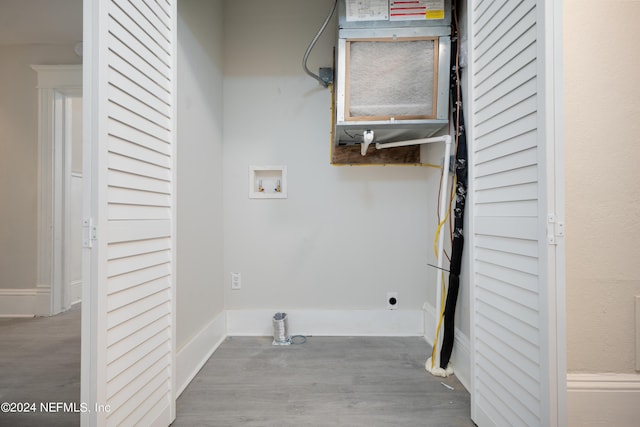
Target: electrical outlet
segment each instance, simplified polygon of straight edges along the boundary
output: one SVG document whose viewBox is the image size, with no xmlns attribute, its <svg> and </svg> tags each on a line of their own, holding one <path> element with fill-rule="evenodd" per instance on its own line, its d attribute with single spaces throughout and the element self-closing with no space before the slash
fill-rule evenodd
<svg viewBox="0 0 640 427">
<path fill-rule="evenodd" d="M 231 289 L 233 290 L 237 290 L 241 289 L 241 274 L 239 273 L 233 273 L 232 271 L 231 276 Z"/>
<path fill-rule="evenodd" d="M 387 308 L 391 310 L 394 310 L 398 308 L 398 293 L 396 292 L 387 292 Z"/>
</svg>

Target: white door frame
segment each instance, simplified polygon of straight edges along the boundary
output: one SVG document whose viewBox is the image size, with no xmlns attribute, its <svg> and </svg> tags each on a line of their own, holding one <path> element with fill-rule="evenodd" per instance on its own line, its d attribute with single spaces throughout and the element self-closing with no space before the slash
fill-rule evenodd
<svg viewBox="0 0 640 427">
<path fill-rule="evenodd" d="M 38 236 L 37 295 L 35 315 L 53 315 L 69 309 L 68 291 L 64 288 L 69 276 L 69 258 L 66 250 L 69 237 L 68 228 L 64 226 L 68 221 L 68 208 L 65 208 L 65 189 L 69 188 L 70 183 L 66 176 L 65 168 L 70 162 L 65 157 L 70 155 L 70 150 L 65 146 L 69 141 L 65 116 L 69 97 L 82 97 L 82 65 L 32 65 L 38 76 L 39 109 L 38 180 Z"/>
<path fill-rule="evenodd" d="M 546 127 L 547 140 L 551 142 L 547 149 L 547 191 L 549 212 L 554 212 L 556 218 L 548 219 L 547 239 L 553 237 L 552 242 L 549 246 L 548 274 L 555 286 L 550 291 L 548 297 L 549 326 L 551 333 L 550 371 L 551 384 L 555 384 L 555 395 L 550 395 L 550 406 L 558 426 L 564 426 L 567 422 L 566 316 L 566 304 L 565 229 L 564 134 L 563 107 L 564 103 L 563 90 L 564 71 L 563 64 L 563 1 L 544 0 L 544 15 L 546 32 L 544 42 L 545 73 L 546 77 L 545 86 Z"/>
</svg>

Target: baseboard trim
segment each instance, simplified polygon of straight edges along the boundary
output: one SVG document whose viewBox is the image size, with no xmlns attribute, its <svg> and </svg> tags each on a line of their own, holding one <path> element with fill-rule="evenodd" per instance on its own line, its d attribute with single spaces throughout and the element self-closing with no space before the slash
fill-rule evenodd
<svg viewBox="0 0 640 427">
<path fill-rule="evenodd" d="M 48 285 L 38 285 L 35 289 L 36 293 L 34 305 L 34 314 L 38 316 L 52 316 L 51 307 L 51 287 Z"/>
<path fill-rule="evenodd" d="M 21 317 L 48 316 L 52 316 L 51 307 L 51 290 L 50 286 L 44 285 L 39 285 L 33 288 L 19 289 L 0 289 L 0 317 L 4 318 Z M 72 300 L 72 305 L 80 302 L 81 288 L 81 282 L 75 282 L 70 285 L 71 296 L 78 296 Z"/>
<path fill-rule="evenodd" d="M 219 314 L 196 335 L 180 349 L 176 353 L 176 376 L 177 398 L 182 393 L 226 337 L 226 329 L 227 329 L 225 312 L 224 311 Z"/>
<path fill-rule="evenodd" d="M 436 315 L 434 307 L 426 303 L 424 303 L 422 310 L 423 311 L 424 327 L 424 338 L 432 347 L 435 340 Z"/>
<path fill-rule="evenodd" d="M 604 426 L 629 427 L 638 425 L 638 402 L 640 402 L 640 374 L 615 374 L 611 373 L 591 374 L 569 373 L 567 377 L 567 417 L 569 426 Z"/>
<path fill-rule="evenodd" d="M 457 328 L 456 327 L 454 337 L 454 345 L 450 362 L 454 369 L 454 374 L 466 389 L 467 391 L 471 391 L 470 384 L 470 368 L 471 364 L 470 343 L 470 339 Z"/>
<path fill-rule="evenodd" d="M 0 289 L 0 317 L 33 317 L 38 314 L 37 310 L 38 300 L 40 295 L 39 288 L 30 288 L 28 289 Z"/>
<path fill-rule="evenodd" d="M 69 292 L 70 292 L 70 296 L 69 300 L 71 305 L 74 305 L 81 302 L 82 290 L 82 282 L 83 281 L 79 280 L 78 281 L 74 281 L 70 283 L 70 287 Z"/>
<path fill-rule="evenodd" d="M 288 313 L 288 335 L 326 336 L 424 336 L 422 310 L 274 310 L 261 310 L 227 310 L 227 335 L 232 336 L 273 336 L 272 318 L 276 312 L 281 311 Z"/>
</svg>

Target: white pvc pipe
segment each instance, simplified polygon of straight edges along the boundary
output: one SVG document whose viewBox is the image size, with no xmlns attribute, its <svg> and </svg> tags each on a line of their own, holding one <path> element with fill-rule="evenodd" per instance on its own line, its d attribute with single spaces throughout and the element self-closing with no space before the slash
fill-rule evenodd
<svg viewBox="0 0 640 427">
<path fill-rule="evenodd" d="M 440 206 L 439 215 L 440 221 L 444 220 L 448 207 L 449 198 L 448 185 L 449 169 L 452 140 L 450 135 L 444 135 L 445 149 L 445 153 L 443 163 L 443 176 L 440 191 Z M 442 296 L 442 276 L 444 257 L 444 231 L 440 230 L 437 252 L 438 253 L 436 289 L 436 321 L 434 339 L 437 333 L 438 324 L 443 307 L 441 302 Z M 433 344 L 437 346 L 435 353 L 434 366 L 439 368 L 440 364 L 440 351 L 442 343 L 442 338 L 440 335 L 438 341 Z"/>
<path fill-rule="evenodd" d="M 444 142 L 450 145 L 452 140 L 450 135 L 444 135 L 442 136 L 410 140 L 401 141 L 386 143 L 376 143 L 376 149 L 380 149 L 398 147 L 402 146 L 415 145 L 429 143 Z"/>
<path fill-rule="evenodd" d="M 449 201 L 448 183 L 450 158 L 451 154 L 452 139 L 450 135 L 442 135 L 444 136 L 386 143 L 376 143 L 376 148 L 379 149 L 438 142 L 445 142 L 445 152 L 443 162 L 443 174 L 440 191 L 440 202 L 439 217 L 441 222 L 445 217 L 448 209 Z M 441 313 L 443 308 L 441 303 L 443 282 L 442 276 L 444 257 L 444 233 L 441 228 L 438 243 L 437 252 L 436 293 L 436 320 L 434 340 L 438 331 L 438 325 Z M 440 368 L 440 352 L 442 344 L 442 336 L 438 335 L 438 341 L 433 343 L 436 347 L 434 363 L 435 368 Z"/>
</svg>

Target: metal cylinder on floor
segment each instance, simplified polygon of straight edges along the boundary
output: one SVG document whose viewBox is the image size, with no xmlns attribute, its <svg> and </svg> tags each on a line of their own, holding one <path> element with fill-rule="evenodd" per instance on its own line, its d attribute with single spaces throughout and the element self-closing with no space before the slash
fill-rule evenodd
<svg viewBox="0 0 640 427">
<path fill-rule="evenodd" d="M 274 338 L 273 345 L 289 345 L 290 341 L 288 337 L 288 319 L 286 313 L 277 312 L 273 317 L 273 330 L 274 328 L 273 336 Z"/>
</svg>

